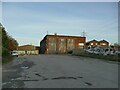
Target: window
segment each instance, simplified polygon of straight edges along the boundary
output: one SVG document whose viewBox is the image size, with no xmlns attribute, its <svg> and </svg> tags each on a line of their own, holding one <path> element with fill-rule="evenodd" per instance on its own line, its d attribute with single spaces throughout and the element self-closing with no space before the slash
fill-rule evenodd
<svg viewBox="0 0 120 90">
<path fill-rule="evenodd" d="M 84 48 L 84 43 L 78 43 L 78 48 Z"/>
<path fill-rule="evenodd" d="M 102 45 L 106 45 L 106 43 L 102 43 Z"/>
<path fill-rule="evenodd" d="M 93 43 L 90 44 L 93 45 Z"/>
<path fill-rule="evenodd" d="M 84 46 L 84 43 L 78 43 L 79 46 Z"/>
<path fill-rule="evenodd" d="M 56 38 L 49 38 L 49 45 L 48 43 L 49 50 L 56 51 Z"/>
<path fill-rule="evenodd" d="M 74 49 L 74 39 L 68 39 L 67 42 L 68 48 L 67 46 L 68 50 L 70 50 Z"/>
</svg>

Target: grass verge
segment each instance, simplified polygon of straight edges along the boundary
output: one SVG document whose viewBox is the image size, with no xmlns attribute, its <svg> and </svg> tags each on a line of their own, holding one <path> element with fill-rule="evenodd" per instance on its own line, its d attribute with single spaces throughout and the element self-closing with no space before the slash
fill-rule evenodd
<svg viewBox="0 0 120 90">
<path fill-rule="evenodd" d="M 6 64 L 12 61 L 13 60 L 13 56 L 9 56 L 11 55 L 4 57 L 2 57 L 2 64 Z"/>
</svg>

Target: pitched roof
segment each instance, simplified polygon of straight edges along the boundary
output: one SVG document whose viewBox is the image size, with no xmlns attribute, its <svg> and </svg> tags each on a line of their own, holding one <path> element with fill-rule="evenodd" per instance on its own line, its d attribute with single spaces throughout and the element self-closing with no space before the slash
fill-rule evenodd
<svg viewBox="0 0 120 90">
<path fill-rule="evenodd" d="M 31 45 L 25 45 L 21 46 L 17 46 L 19 47 L 16 49 L 21 50 L 35 50 L 35 46 Z"/>
<path fill-rule="evenodd" d="M 99 42 L 97 40 L 93 39 L 93 40 L 87 42 L 87 43 L 94 42 L 92 41 Z"/>
<path fill-rule="evenodd" d="M 105 40 L 101 40 L 98 42 L 104 42 L 109 43 L 109 42 Z"/>
</svg>

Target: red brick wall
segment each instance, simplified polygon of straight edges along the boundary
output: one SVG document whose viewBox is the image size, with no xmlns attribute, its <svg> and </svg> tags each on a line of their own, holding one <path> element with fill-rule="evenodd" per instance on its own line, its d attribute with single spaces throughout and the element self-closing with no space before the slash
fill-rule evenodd
<svg viewBox="0 0 120 90">
<path fill-rule="evenodd" d="M 75 48 L 79 48 L 79 44 L 78 46 L 79 43 L 84 43 L 84 49 L 86 46 L 86 38 L 84 37 L 78 37 L 74 36 L 76 37 L 72 36 L 63 36 L 53 35 L 49 35 L 47 36 L 46 37 L 46 54 L 47 52 L 47 48 L 49 51 L 49 47 L 50 48 L 48 44 L 49 44 L 49 38 L 55 38 L 56 40 L 56 51 L 59 52 L 59 47 L 60 49 L 59 45 L 60 47 L 59 43 L 60 44 L 58 41 L 60 40 L 58 39 L 65 39 L 66 44 L 64 45 L 66 45 L 65 48 L 66 46 L 65 51 L 69 50 L 68 49 L 67 40 L 70 39 L 74 39 L 74 46 Z M 61 51 L 61 53 L 62 53 L 62 52 Z"/>
</svg>

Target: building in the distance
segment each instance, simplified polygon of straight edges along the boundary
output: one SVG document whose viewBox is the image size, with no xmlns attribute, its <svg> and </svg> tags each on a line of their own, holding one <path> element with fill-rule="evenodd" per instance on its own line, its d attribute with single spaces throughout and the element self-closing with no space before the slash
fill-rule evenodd
<svg viewBox="0 0 120 90">
<path fill-rule="evenodd" d="M 21 46 L 18 46 L 16 51 L 18 51 L 16 52 L 20 55 L 35 55 L 39 54 L 39 49 L 37 49 L 38 47 L 36 49 L 36 46 L 30 45 L 25 45 Z"/>
<path fill-rule="evenodd" d="M 109 47 L 109 42 L 105 40 L 98 41 L 96 40 L 92 40 L 86 43 L 86 47 L 90 46 L 93 47 L 97 47 L 95 46 L 102 47 Z"/>
<path fill-rule="evenodd" d="M 65 53 L 70 51 L 74 49 L 75 48 L 85 48 L 86 46 L 86 37 L 76 36 L 68 36 L 60 35 L 54 34 L 56 35 L 46 35 L 40 43 L 40 53 L 44 54 L 44 53 L 48 54 L 53 53 L 51 54 L 56 53 Z"/>
<path fill-rule="evenodd" d="M 109 42 L 105 40 L 102 40 L 98 42 L 98 45 L 102 47 L 108 47 L 109 46 Z"/>
<path fill-rule="evenodd" d="M 98 41 L 96 40 L 90 40 L 92 41 L 88 41 L 86 44 L 86 46 L 92 46 L 93 47 L 98 46 Z"/>
</svg>

